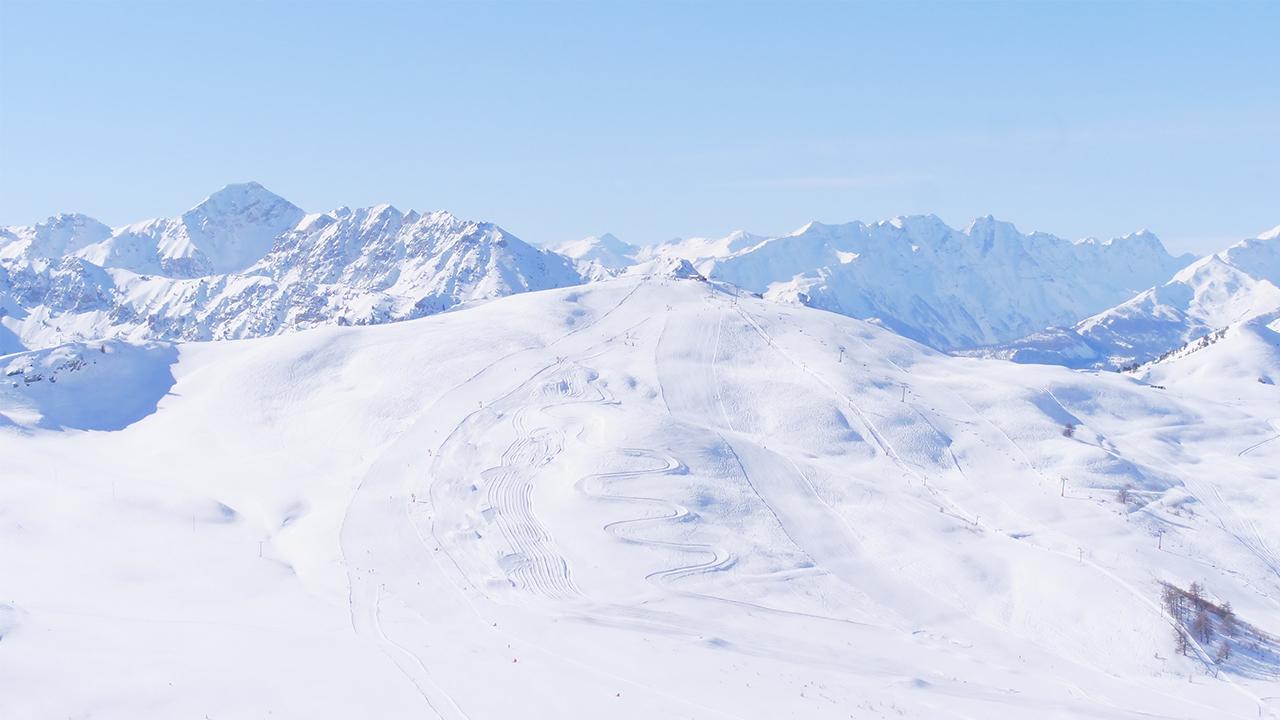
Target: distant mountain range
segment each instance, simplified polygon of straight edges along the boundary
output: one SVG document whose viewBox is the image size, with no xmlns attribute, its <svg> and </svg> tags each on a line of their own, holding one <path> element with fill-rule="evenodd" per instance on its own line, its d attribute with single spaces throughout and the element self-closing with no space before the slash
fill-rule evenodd
<svg viewBox="0 0 1280 720">
<path fill-rule="evenodd" d="M 92 339 L 218 340 L 269 335 L 322 325 L 387 323 L 436 313 L 475 301 L 578 284 L 621 274 L 654 272 L 685 260 L 702 275 L 778 301 L 808 305 L 872 322 L 941 350 L 1079 367 L 1121 367 L 1150 360 L 1216 330 L 1280 309 L 1280 229 L 1199 260 L 1172 254 L 1147 230 L 1111 240 L 1068 240 L 1041 232 L 1025 233 L 988 215 L 957 231 L 932 215 L 830 225 L 813 222 L 790 234 L 771 238 L 740 231 L 718 238 L 697 237 L 638 247 L 607 233 L 563 244 L 551 251 L 533 246 L 492 223 L 463 220 L 445 212 L 403 212 L 389 205 L 308 213 L 254 182 L 226 186 L 177 218 L 149 220 L 113 229 L 85 215 L 63 214 L 33 226 L 0 228 L 0 354 Z"/>
<path fill-rule="evenodd" d="M 1007 344 L 983 350 L 982 354 L 1025 362 L 1059 364 L 1074 367 L 1121 368 L 1145 363 L 1211 334 L 1232 327 L 1265 327 L 1280 309 L 1280 227 L 1252 239 L 1245 240 L 1183 268 L 1166 281 L 1144 291 L 1130 299 L 1065 327 L 1048 328 Z"/>
<path fill-rule="evenodd" d="M 0 228 L 0 353 L 105 337 L 178 340 L 211 340 L 263 336 L 320 325 L 385 323 L 436 313 L 470 301 L 576 284 L 583 279 L 565 257 L 531 246 L 493 224 L 459 219 L 446 212 L 402 212 L 388 205 L 308 214 L 256 183 L 227 186 L 176 219 L 149 220 L 113 230 L 83 215 L 60 215 L 36 226 Z"/>
</svg>

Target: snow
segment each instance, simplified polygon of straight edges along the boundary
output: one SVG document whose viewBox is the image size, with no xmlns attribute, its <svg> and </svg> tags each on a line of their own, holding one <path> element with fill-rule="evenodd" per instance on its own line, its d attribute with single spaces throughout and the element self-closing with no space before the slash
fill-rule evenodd
<svg viewBox="0 0 1280 720">
<path fill-rule="evenodd" d="M 56 258 L 79 251 L 92 244 L 107 239 L 111 233 L 110 228 L 87 216 L 79 214 L 61 214 L 30 227 L 0 228 L 0 259 L 13 259 Z"/>
<path fill-rule="evenodd" d="M 621 241 L 614 235 L 607 233 L 599 236 L 591 236 L 575 241 L 564 243 L 554 248 L 557 253 L 573 260 L 578 266 L 584 276 L 602 278 L 635 264 L 640 251 L 637 247 Z"/>
<path fill-rule="evenodd" d="M 736 231 L 722 238 L 692 237 L 640 248 L 606 234 L 561 244 L 555 252 L 536 249 L 494 224 L 459 219 L 446 212 L 404 212 L 389 204 L 307 213 L 253 182 L 226 186 L 177 218 L 148 220 L 111 231 L 90 218 L 65 214 L 35 227 L 0 228 L 0 286 L 1 350 L 34 349 L 107 337 L 172 341 L 258 337 L 328 324 L 369 324 L 401 321 L 500 296 L 652 271 L 685 259 L 699 275 L 731 283 L 774 300 L 812 306 L 871 321 L 936 348 L 953 352 L 1010 343 L 987 354 L 1088 365 L 1097 363 L 1098 352 L 1092 339 L 1067 343 L 1088 348 L 1065 358 L 1025 337 L 1049 327 L 1069 327 L 1165 279 L 1192 259 L 1169 256 L 1156 236 L 1145 230 L 1112 240 L 1072 242 L 1043 233 L 1026 234 L 988 215 L 958 232 L 934 216 L 908 216 L 877 223 L 809 224 L 785 236 L 769 237 Z M 96 299 L 92 311 L 59 303 L 68 296 Z"/>
<path fill-rule="evenodd" d="M 108 338 L 172 341 L 258 337 L 329 324 L 372 324 L 408 319 L 507 294 L 578 284 L 584 279 L 566 258 L 531 246 L 493 224 L 463 220 L 443 211 L 403 213 L 389 204 L 308 215 L 256 183 L 226 186 L 177 219 L 152 220 L 124 227 L 99 242 L 87 242 L 106 231 L 89 220 L 53 220 L 42 226 L 0 229 L 0 237 L 16 238 L 0 247 L 0 353 Z M 67 249 L 71 254 L 43 256 L 30 248 Z"/>
<path fill-rule="evenodd" d="M 1055 362 L 1071 366 L 1117 367 L 1146 362 L 1218 330 L 1280 311 L 1280 235 L 1265 233 L 1258 238 L 1244 240 L 1224 250 L 1201 259 L 1174 274 L 1170 279 L 1116 306 L 1086 318 L 1067 329 L 1033 335 L 988 351 L 988 355 L 1030 362 Z"/>
<path fill-rule="evenodd" d="M 935 216 L 909 216 L 869 225 L 859 222 L 835 225 L 812 222 L 786 236 L 759 240 L 739 250 L 707 258 L 689 257 L 703 274 L 782 301 L 812 306 L 875 322 L 933 347 L 948 350 L 1007 342 L 1052 325 L 1067 325 L 1133 296 L 1189 262 L 1190 257 L 1172 258 L 1153 234 L 1143 232 L 1106 242 L 1072 242 L 1042 233 L 1022 234 L 1012 225 L 987 216 L 976 220 L 962 231 L 953 230 Z"/>
<path fill-rule="evenodd" d="M 45 350 L 13 354 L 0 358 L 0 426 L 55 429 L 71 428 L 83 430 L 119 430 L 155 412 L 158 403 L 175 382 L 167 369 L 177 360 L 177 351 L 171 344 L 153 343 L 138 345 L 112 341 L 91 344 L 76 343 Z"/>
<path fill-rule="evenodd" d="M 151 220 L 127 226 L 115 232 L 108 238 L 79 250 L 77 254 L 102 267 L 127 269 L 140 274 L 157 274 L 171 277 L 186 278 L 229 273 L 245 269 L 265 255 L 278 235 L 294 226 L 304 216 L 304 212 L 255 182 L 229 185 L 211 195 L 178 218 Z"/>
<path fill-rule="evenodd" d="M 1277 507 L 1277 387 L 1239 378 L 1163 368 L 1145 378 L 945 355 L 869 323 L 820 310 L 776 303 L 688 275 L 694 264 L 680 261 L 659 272 L 513 295 L 398 324 L 320 329 L 223 343 L 70 345 L 4 359 L 14 379 L 57 367 L 58 383 L 20 381 L 0 394 L 5 482 L 0 484 L 0 717 L 881 718 L 1274 718 L 1280 668 L 1254 662 L 1208 674 L 1204 657 L 1176 655 L 1159 583 L 1200 583 L 1253 627 L 1280 632 Z M 295 237 L 290 251 L 325 260 L 289 266 L 373 282 L 345 253 L 364 227 L 451 222 L 387 209 L 336 213 Z M 114 417 L 108 428 L 79 428 L 50 389 L 65 387 L 80 417 Z M 497 229 L 475 226 L 462 244 L 498 245 Z M 397 230 L 386 251 L 398 254 L 426 236 Z M 122 395 L 148 399 L 130 412 L 115 413 Z M 1216 345 L 1175 362 L 1201 362 Z"/>
</svg>

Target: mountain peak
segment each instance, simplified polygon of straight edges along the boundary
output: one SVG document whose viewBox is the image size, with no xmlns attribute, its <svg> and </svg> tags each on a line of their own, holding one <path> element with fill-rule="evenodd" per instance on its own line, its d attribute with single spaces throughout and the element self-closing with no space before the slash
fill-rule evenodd
<svg viewBox="0 0 1280 720">
<path fill-rule="evenodd" d="M 256 181 L 229 184 L 208 196 L 187 212 L 203 211 L 210 214 L 217 213 L 234 212 L 256 207 L 279 207 L 299 210 L 293 204 L 272 192 Z"/>
<path fill-rule="evenodd" d="M 638 248 L 621 240 L 609 232 L 583 238 L 579 240 L 563 243 L 555 248 L 556 252 L 579 263 L 592 264 L 611 270 L 617 270 L 635 263 L 637 256 Z"/>
<path fill-rule="evenodd" d="M 790 236 L 800 236 L 811 232 L 820 231 L 829 226 L 815 220 L 811 220 L 791 233 Z"/>
<path fill-rule="evenodd" d="M 44 232 L 69 231 L 87 232 L 93 235 L 100 235 L 104 238 L 110 234 L 110 228 L 94 218 L 80 213 L 59 213 L 34 226 L 37 233 Z"/>
<path fill-rule="evenodd" d="M 1016 226 L 1012 223 L 997 219 L 990 213 L 986 215 L 978 217 L 971 221 L 965 229 L 964 234 L 969 235 L 990 233 L 995 231 L 998 228 L 1007 228 L 1013 232 L 1018 232 Z"/>
</svg>

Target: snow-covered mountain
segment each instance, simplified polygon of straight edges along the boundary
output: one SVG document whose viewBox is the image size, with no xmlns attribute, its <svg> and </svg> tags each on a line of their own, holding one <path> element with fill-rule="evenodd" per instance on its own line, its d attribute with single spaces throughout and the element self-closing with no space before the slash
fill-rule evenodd
<svg viewBox="0 0 1280 720">
<path fill-rule="evenodd" d="M 1229 395 L 1199 372 L 1147 378 L 948 356 L 860 320 L 756 298 L 693 276 L 690 263 L 673 262 L 667 271 L 507 297 L 448 313 L 380 327 L 324 327 L 282 336 L 218 343 L 77 342 L 0 361 L 0 568 L 0 717 L 421 718 L 689 718 L 1187 720 L 1275 718 L 1280 690 L 1280 495 L 1279 388 L 1243 374 Z M 436 257 L 415 243 L 460 245 L 458 221 L 379 209 L 315 216 L 276 246 L 314 259 L 315 282 L 388 283 L 361 260 L 374 236 L 391 255 Z M 1175 361 L 1200 363 L 1232 337 Z"/>
<path fill-rule="evenodd" d="M 1231 399 L 1238 402 L 1257 393 L 1257 384 L 1272 386 L 1280 384 L 1280 311 L 1272 311 L 1216 330 L 1129 371 L 1155 384 L 1183 386 L 1191 384 L 1202 387 L 1211 387 L 1220 400 Z"/>
<path fill-rule="evenodd" d="M 533 247 L 493 224 L 459 219 L 446 212 L 404 213 L 388 205 L 359 209 L 346 208 L 309 215 L 255 183 L 224 187 L 178 218 L 146 221 L 112 231 L 84 216 L 60 216 L 38 226 L 0 229 L 0 353 L 108 337 L 171 340 L 197 340 L 254 337 L 328 324 L 372 324 L 407 319 L 446 310 L 466 302 L 580 283 L 583 279 L 566 258 Z"/>
<path fill-rule="evenodd" d="M 962 231 L 953 230 L 935 216 L 912 216 L 871 224 L 856 222 L 838 225 L 811 223 L 787 236 L 767 239 L 738 235 L 716 244 L 700 243 L 690 258 L 703 273 L 778 300 L 795 302 L 873 321 L 913 339 L 947 350 L 1008 341 L 1049 325 L 1068 324 L 1124 300 L 1190 262 L 1191 256 L 1172 257 L 1154 235 L 1146 231 L 1107 241 L 1087 240 L 1072 242 L 1044 233 L 1021 234 L 1013 225 L 986 216 Z M 731 251 L 714 257 L 696 255 L 707 247 Z"/>
<path fill-rule="evenodd" d="M 110 237 L 80 249 L 76 254 L 101 267 L 125 269 L 140 274 L 153 274 L 176 278 L 188 278 L 231 273 L 244 270 L 264 257 L 280 234 L 292 228 L 305 215 L 302 210 L 256 183 L 227 185 L 178 218 L 149 220 L 130 225 L 113 232 Z"/>
<path fill-rule="evenodd" d="M 769 238 L 763 236 L 755 235 L 742 230 L 736 230 L 721 238 L 699 237 L 677 238 L 646 248 L 643 257 L 678 258 L 689 260 L 699 271 L 707 271 L 714 266 L 715 261 L 746 251 Z"/>
<path fill-rule="evenodd" d="M 1077 367 L 1121 367 L 1145 362 L 1211 333 L 1280 311 L 1280 227 L 1199 260 L 1174 274 L 1172 278 L 1130 299 L 1070 326 L 1044 330 L 1006 345 L 988 349 L 987 354 L 1023 362 L 1047 362 Z"/>
<path fill-rule="evenodd" d="M 554 248 L 556 252 L 573 260 L 581 273 L 586 277 L 593 279 L 604 279 L 638 263 L 642 249 L 622 241 L 610 233 L 597 236 L 591 236 L 578 240 L 564 243 Z"/>
<path fill-rule="evenodd" d="M 146 221 L 113 230 L 83 215 L 62 215 L 34 227 L 0 228 L 0 352 L 106 337 L 187 340 L 255 337 L 326 324 L 368 324 L 402 320 L 444 310 L 465 302 L 666 268 L 674 260 L 687 260 L 696 272 L 778 300 L 812 306 L 874 322 L 939 349 L 952 350 L 1009 342 L 1046 327 L 1066 326 L 1129 299 L 1191 260 L 1169 255 L 1155 236 L 1145 231 L 1110 241 L 1068 241 L 1042 233 L 1022 234 L 1011 225 L 987 217 L 958 232 L 933 216 L 902 217 L 872 224 L 809 225 L 783 237 L 765 237 L 738 231 L 721 238 L 692 237 L 639 248 L 607 233 L 560 245 L 557 253 L 536 249 L 494 225 L 461 220 L 446 213 L 404 213 L 388 205 L 308 214 L 254 182 L 224 187 L 178 218 Z"/>
<path fill-rule="evenodd" d="M 45 222 L 27 227 L 0 227 L 0 260 L 43 258 L 55 258 L 79 252 L 88 247 L 108 240 L 113 235 L 110 228 L 94 219 L 80 214 L 62 214 L 50 218 Z"/>
</svg>

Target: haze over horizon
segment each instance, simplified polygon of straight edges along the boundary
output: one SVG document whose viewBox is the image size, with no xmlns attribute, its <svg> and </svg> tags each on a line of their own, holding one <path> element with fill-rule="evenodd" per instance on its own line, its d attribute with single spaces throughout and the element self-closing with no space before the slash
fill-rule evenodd
<svg viewBox="0 0 1280 720">
<path fill-rule="evenodd" d="M 1280 181 L 1276 96 L 1257 92 L 1280 75 L 1280 61 L 1265 53 L 1279 11 L 1265 4 L 1083 6 L 1062 4 L 737 6 L 721 3 L 648 7 L 491 4 L 393 5 L 380 14 L 341 4 L 182 3 L 42 4 L 6 0 L 0 8 L 0 225 L 30 224 L 58 212 L 84 212 L 112 225 L 176 215 L 224 184 L 253 179 L 309 211 L 385 202 L 490 221 L 543 246 L 607 231 L 635 245 L 741 229 L 768 235 L 786 233 L 811 220 L 833 223 L 932 213 L 956 227 L 984 214 L 1068 238 L 1113 237 L 1149 227 L 1175 252 L 1207 253 L 1280 224 L 1271 189 Z"/>
</svg>

